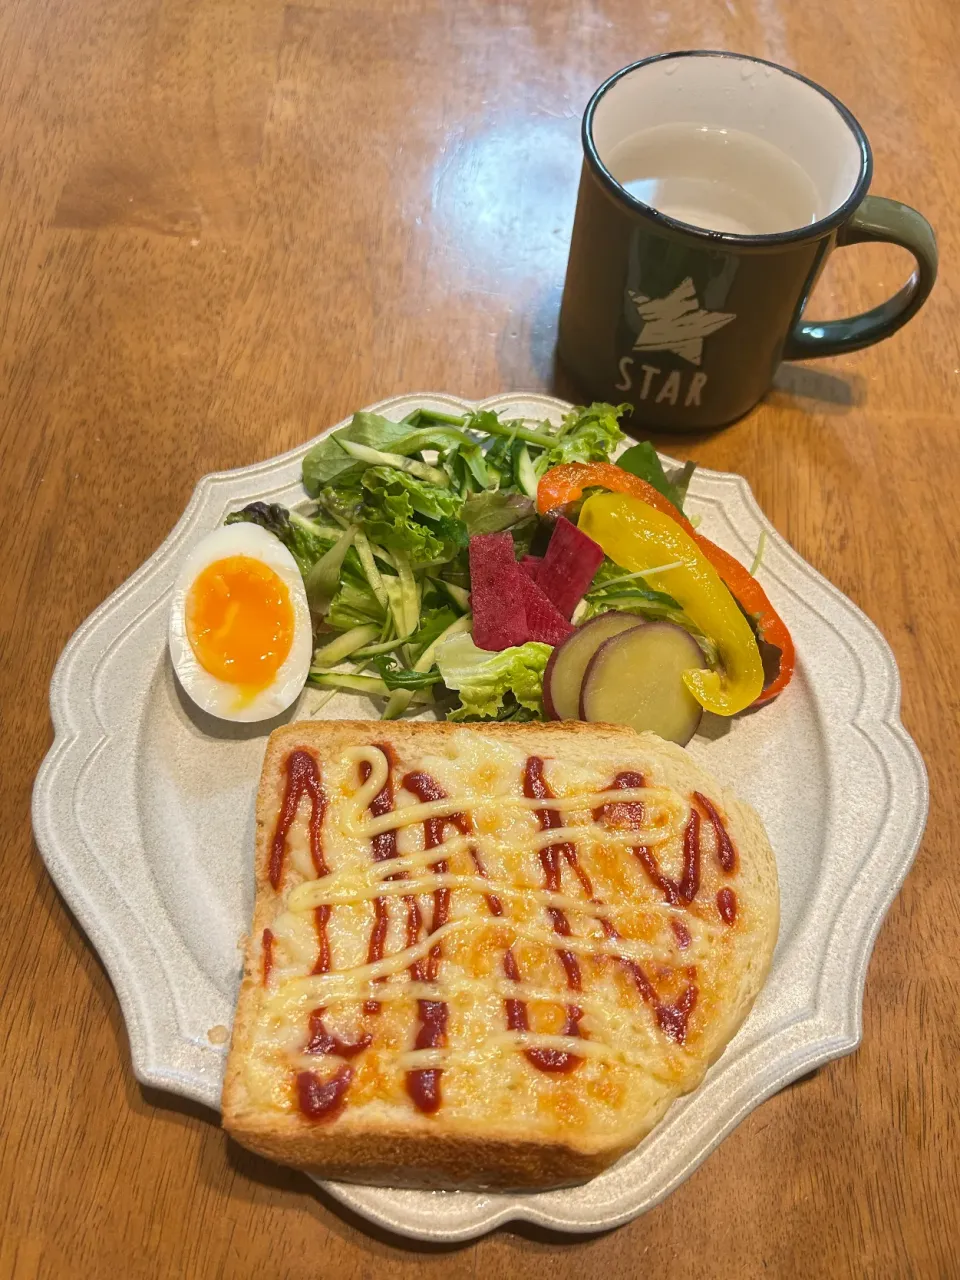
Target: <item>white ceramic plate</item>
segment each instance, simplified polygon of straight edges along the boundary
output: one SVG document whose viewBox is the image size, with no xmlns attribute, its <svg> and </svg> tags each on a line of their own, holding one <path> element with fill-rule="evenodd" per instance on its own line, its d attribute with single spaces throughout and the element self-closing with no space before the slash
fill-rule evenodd
<svg viewBox="0 0 960 1280">
<path fill-rule="evenodd" d="M 741 476 L 698 470 L 688 500 L 708 536 L 750 565 L 763 529 L 768 536 L 759 579 L 794 634 L 799 671 L 785 694 L 761 712 L 724 723 L 727 733 L 693 739 L 692 753 L 760 812 L 776 852 L 782 893 L 781 934 L 768 981 L 747 1021 L 696 1092 L 676 1103 L 646 1141 L 585 1187 L 528 1195 L 420 1192 L 324 1184 L 334 1198 L 387 1229 L 426 1240 L 461 1241 L 516 1218 L 570 1233 L 610 1228 L 652 1207 L 684 1180 L 755 1105 L 811 1068 L 850 1051 L 859 1043 L 864 975 L 877 929 L 915 854 L 926 816 L 927 784 L 921 757 L 899 721 L 899 678 L 890 650 L 872 623 L 791 549 L 765 519 Z M 32 808 L 37 842 L 51 874 L 108 967 L 128 1027 L 134 1071 L 141 1082 L 218 1107 L 226 1049 L 207 1034 L 230 1026 L 241 967 L 240 941 L 252 916 L 254 803 L 266 732 L 263 726 L 226 726 L 189 708 L 176 687 L 166 648 L 167 606 L 179 564 L 196 540 L 249 500 L 301 503 L 300 464 L 307 445 L 275 459 L 201 480 L 184 515 L 159 550 L 77 630 L 58 663 L 50 689 L 55 741 L 37 777 Z M 508 415 L 555 419 L 570 406 L 543 396 L 498 396 L 482 403 Z M 458 413 L 474 406 L 454 397 L 425 393 L 386 400 L 373 409 L 398 420 L 419 404 Z M 321 714 L 341 717 L 373 714 L 366 699 L 339 695 Z M 306 690 L 295 714 L 308 717 L 317 695 Z"/>
</svg>

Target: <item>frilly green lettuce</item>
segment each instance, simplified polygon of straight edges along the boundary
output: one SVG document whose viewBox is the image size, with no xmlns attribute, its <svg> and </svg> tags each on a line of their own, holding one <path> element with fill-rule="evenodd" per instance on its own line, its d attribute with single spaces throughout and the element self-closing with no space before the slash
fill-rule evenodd
<svg viewBox="0 0 960 1280">
<path fill-rule="evenodd" d="M 521 718 L 542 718 L 542 691 L 543 673 L 552 650 L 551 646 L 533 641 L 496 652 L 479 649 L 469 634 L 462 634 L 447 640 L 437 649 L 436 660 L 444 685 L 458 694 L 461 705 L 447 715 L 449 720 Z"/>
<path fill-rule="evenodd" d="M 389 549 L 407 553 L 414 565 L 448 561 L 467 540 L 466 530 L 459 518 L 462 500 L 459 496 L 403 472 L 377 466 L 368 468 L 363 474 L 361 518 L 363 527 L 371 541 Z"/>
</svg>

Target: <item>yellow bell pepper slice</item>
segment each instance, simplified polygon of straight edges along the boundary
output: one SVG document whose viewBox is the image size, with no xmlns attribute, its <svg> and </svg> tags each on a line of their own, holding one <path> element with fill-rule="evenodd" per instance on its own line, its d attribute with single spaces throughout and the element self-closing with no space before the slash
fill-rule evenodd
<svg viewBox="0 0 960 1280">
<path fill-rule="evenodd" d="M 690 536 L 673 519 L 633 496 L 614 493 L 597 493 L 584 502 L 578 524 L 580 529 L 599 544 L 608 557 L 627 571 L 636 572 L 677 564 L 661 573 L 645 575 L 644 582 L 674 598 L 694 624 L 717 645 L 721 670 L 692 668 L 682 673 L 685 686 L 706 710 L 728 717 L 752 704 L 762 692 L 764 675 L 760 652 L 750 625 L 717 573 Z"/>
</svg>

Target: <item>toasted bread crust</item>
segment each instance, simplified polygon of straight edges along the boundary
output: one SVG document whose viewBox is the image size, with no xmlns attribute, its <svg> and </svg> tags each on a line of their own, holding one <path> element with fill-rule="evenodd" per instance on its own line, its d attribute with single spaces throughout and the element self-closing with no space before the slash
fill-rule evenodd
<svg viewBox="0 0 960 1280">
<path fill-rule="evenodd" d="M 658 1122 L 677 1095 L 694 1088 L 740 1026 L 767 974 L 777 934 L 779 905 L 776 864 L 760 820 L 750 808 L 725 791 L 682 749 L 622 727 L 575 722 L 471 726 L 467 729 L 534 754 L 552 756 L 586 748 L 593 758 L 641 758 L 656 774 L 655 782 L 686 794 L 699 790 L 720 807 L 739 854 L 738 890 L 748 898 L 754 923 L 733 985 L 704 1032 L 693 1066 L 682 1079 L 651 1090 L 643 1109 L 613 1138 L 571 1131 L 558 1140 L 477 1115 L 473 1124 L 418 1113 L 413 1107 L 398 1122 L 395 1114 L 348 1107 L 332 1121 L 310 1122 L 294 1109 L 281 1112 L 259 1106 L 247 1096 L 243 1068 L 255 1037 L 262 984 L 262 936 L 282 908 L 282 896 L 269 883 L 269 857 L 285 763 L 292 750 L 306 747 L 322 761 L 349 747 L 383 743 L 408 762 L 436 750 L 469 727 L 446 723 L 335 721 L 305 721 L 276 730 L 268 741 L 257 804 L 255 872 L 256 900 L 223 1091 L 223 1126 L 237 1141 L 267 1157 L 325 1178 L 403 1187 L 546 1188 L 578 1183 L 596 1175 L 639 1141 Z"/>
</svg>

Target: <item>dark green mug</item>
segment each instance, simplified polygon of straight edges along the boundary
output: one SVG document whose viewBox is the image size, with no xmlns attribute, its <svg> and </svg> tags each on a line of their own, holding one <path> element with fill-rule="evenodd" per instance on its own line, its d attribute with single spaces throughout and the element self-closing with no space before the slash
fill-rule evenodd
<svg viewBox="0 0 960 1280">
<path fill-rule="evenodd" d="M 868 195 L 873 163 L 867 138 L 853 115 L 827 91 L 795 72 L 762 60 L 724 52 L 691 51 L 659 55 L 630 65 L 610 77 L 592 96 L 581 127 L 585 154 L 560 317 L 558 351 L 563 362 L 593 398 L 632 404 L 639 422 L 665 430 L 702 430 L 724 426 L 752 408 L 770 387 L 778 362 L 851 352 L 889 337 L 915 314 L 932 290 L 938 269 L 934 231 L 920 213 L 896 201 Z M 658 210 L 622 186 L 608 166 L 640 132 L 664 127 L 751 135 L 801 169 L 809 181 L 811 212 L 802 226 L 759 234 L 707 229 Z M 856 317 L 819 323 L 800 316 L 827 257 L 835 246 L 878 240 L 903 246 L 915 256 L 917 269 L 890 300 Z"/>
</svg>

